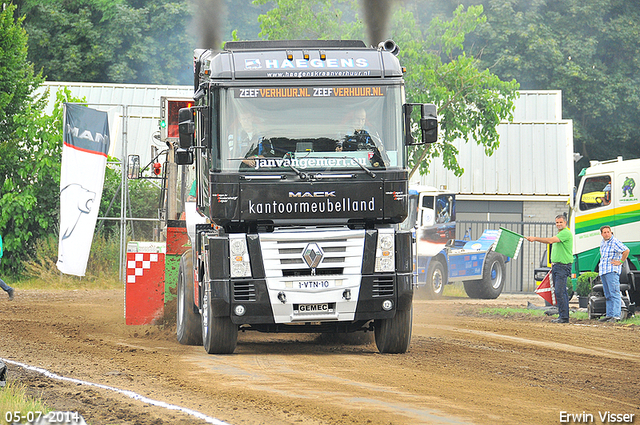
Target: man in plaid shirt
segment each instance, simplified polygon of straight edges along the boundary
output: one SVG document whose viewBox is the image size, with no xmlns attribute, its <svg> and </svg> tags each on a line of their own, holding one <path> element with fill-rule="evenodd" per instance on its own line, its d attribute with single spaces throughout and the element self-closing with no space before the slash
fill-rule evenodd
<svg viewBox="0 0 640 425">
<path fill-rule="evenodd" d="M 600 319 L 601 322 L 610 321 L 616 321 L 620 320 L 621 312 L 621 296 L 619 278 L 621 271 L 622 265 L 626 260 L 630 251 L 624 244 L 614 237 L 610 226 L 604 225 L 600 229 L 603 240 L 600 246 L 600 253 L 601 257 L 599 265 L 599 274 L 603 284 L 603 288 L 606 300 L 606 315 Z"/>
</svg>

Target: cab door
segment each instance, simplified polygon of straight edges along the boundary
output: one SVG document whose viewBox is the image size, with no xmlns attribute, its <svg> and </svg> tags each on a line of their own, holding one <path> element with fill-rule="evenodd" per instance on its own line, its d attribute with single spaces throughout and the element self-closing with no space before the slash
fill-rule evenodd
<svg viewBox="0 0 640 425">
<path fill-rule="evenodd" d="M 580 270 L 595 270 L 595 266 L 599 260 L 599 247 L 601 240 L 600 227 L 605 224 L 613 225 L 613 221 L 615 217 L 616 193 L 616 183 L 612 173 L 605 173 L 598 175 L 585 176 L 578 191 L 574 213 L 574 254 L 578 256 Z"/>
<path fill-rule="evenodd" d="M 640 203 L 638 194 L 640 187 L 636 189 L 636 185 L 640 182 L 640 174 L 637 172 L 616 171 L 612 188 L 612 193 L 614 208 L 614 218 L 612 222 L 608 224 L 614 229 L 614 235 L 624 243 L 631 242 L 636 242 L 640 240 Z"/>
</svg>

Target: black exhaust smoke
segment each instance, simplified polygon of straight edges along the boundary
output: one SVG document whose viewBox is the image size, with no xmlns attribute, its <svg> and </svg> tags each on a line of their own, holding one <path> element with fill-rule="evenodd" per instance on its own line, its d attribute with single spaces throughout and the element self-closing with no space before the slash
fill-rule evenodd
<svg viewBox="0 0 640 425">
<path fill-rule="evenodd" d="M 195 24 L 197 39 L 197 48 L 201 48 L 218 50 L 221 49 L 224 17 L 224 0 L 193 0 L 193 13 Z"/>
<path fill-rule="evenodd" d="M 365 23 L 367 30 L 368 44 L 372 46 L 376 46 L 387 38 L 388 25 L 391 14 L 391 5 L 394 0 L 360 0 L 365 19 Z"/>
</svg>

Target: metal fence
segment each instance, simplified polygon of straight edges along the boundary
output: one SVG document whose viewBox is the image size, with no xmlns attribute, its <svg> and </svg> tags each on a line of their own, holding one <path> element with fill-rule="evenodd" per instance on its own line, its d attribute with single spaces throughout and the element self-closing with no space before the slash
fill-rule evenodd
<svg viewBox="0 0 640 425">
<path fill-rule="evenodd" d="M 503 293 L 511 293 L 532 292 L 535 290 L 534 269 L 539 267 L 541 260 L 546 249 L 546 244 L 528 242 L 524 239 L 518 259 L 507 262 L 506 268 L 507 276 Z M 456 221 L 456 236 L 459 240 L 468 232 L 471 240 L 478 239 L 485 229 L 497 229 L 501 227 L 525 236 L 551 237 L 558 233 L 554 223 L 546 222 L 508 222 L 486 221 Z"/>
</svg>

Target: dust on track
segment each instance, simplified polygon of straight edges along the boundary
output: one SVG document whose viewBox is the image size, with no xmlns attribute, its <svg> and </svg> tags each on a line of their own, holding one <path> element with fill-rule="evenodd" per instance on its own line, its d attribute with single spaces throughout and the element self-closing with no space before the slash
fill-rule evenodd
<svg viewBox="0 0 640 425">
<path fill-rule="evenodd" d="M 174 326 L 125 326 L 122 290 L 18 291 L 14 301 L 0 300 L 3 331 L 0 335 L 0 357 L 42 368 L 55 374 L 132 391 L 148 398 L 191 409 L 232 424 L 490 424 L 503 423 L 536 424 L 558 423 L 560 412 L 592 413 L 598 421 L 598 411 L 640 415 L 637 396 L 640 385 L 640 329 L 636 326 L 573 320 L 571 325 L 552 324 L 547 317 L 518 316 L 507 318 L 479 314 L 485 306 L 525 307 L 528 300 L 542 305 L 541 299 L 533 295 L 503 295 L 496 300 L 483 301 L 458 298 L 414 302 L 413 338 L 409 353 L 398 355 L 380 355 L 371 341 L 351 346 L 319 335 L 240 333 L 236 354 L 228 356 L 207 355 L 201 347 L 183 346 L 176 343 Z M 25 383 L 31 394 L 42 398 L 51 409 L 80 412 L 90 425 L 125 424 L 157 425 L 206 423 L 190 415 L 153 406 L 107 390 L 50 379 L 32 371 L 10 366 L 8 378 Z"/>
</svg>

